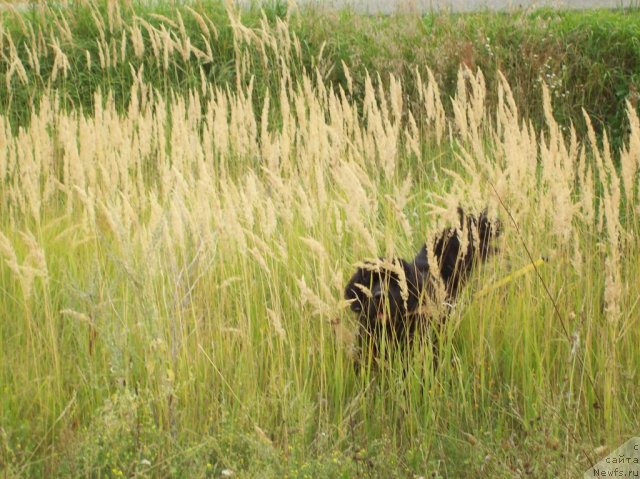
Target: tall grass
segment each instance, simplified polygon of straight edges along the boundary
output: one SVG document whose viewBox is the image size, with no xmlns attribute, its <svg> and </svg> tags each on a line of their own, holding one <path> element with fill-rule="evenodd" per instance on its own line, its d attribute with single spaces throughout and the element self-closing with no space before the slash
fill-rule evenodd
<svg viewBox="0 0 640 479">
<path fill-rule="evenodd" d="M 640 11 L 634 8 L 585 11 L 563 11 L 554 9 L 520 10 L 498 13 L 450 14 L 440 13 L 423 15 L 403 13 L 387 16 L 366 16 L 346 11 L 335 11 L 305 7 L 289 9 L 286 1 L 262 3 L 265 9 L 249 8 L 242 12 L 242 24 L 252 28 L 255 34 L 287 24 L 287 30 L 299 39 L 290 67 L 294 76 L 303 68 L 320 70 L 325 82 L 351 89 L 354 97 L 363 100 L 366 72 L 377 72 L 386 83 L 390 74 L 403 78 L 403 89 L 410 104 L 416 98 L 418 85 L 411 80 L 415 65 L 430 65 L 445 98 L 455 95 L 458 65 L 483 70 L 490 85 L 497 81 L 497 71 L 504 73 L 519 101 L 519 110 L 539 128 L 545 125 L 540 86 L 546 82 L 555 101 L 554 114 L 561 125 L 568 126 L 586 110 L 592 118 L 596 132 L 607 131 L 617 152 L 626 133 L 625 101 L 638 102 L 640 56 L 636 39 L 640 33 Z M 0 108 L 9 112 L 14 129 L 29 122 L 32 101 L 37 103 L 46 86 L 53 86 L 59 93 L 62 107 L 92 109 L 95 90 L 111 91 L 120 112 L 128 106 L 131 78 L 142 69 L 146 82 L 167 96 L 172 89 L 184 94 L 204 82 L 223 88 L 250 80 L 237 77 L 234 25 L 220 0 L 199 0 L 195 2 L 102 1 L 84 0 L 52 2 L 37 0 L 16 11 L 10 7 L 0 9 L 2 24 L 0 31 Z M 254 107 L 261 107 L 266 90 L 273 94 L 280 83 L 280 71 L 264 58 L 275 59 L 266 49 L 248 49 L 242 61 L 250 65 L 254 81 Z M 495 108 L 495 89 L 488 89 L 487 104 Z M 574 124 L 581 137 L 587 133 L 581 121 Z"/>
<path fill-rule="evenodd" d="M 640 358 L 637 299 L 640 126 L 636 110 L 628 104 L 629 136 L 620 152 L 620 168 L 615 168 L 607 137 L 597 138 L 586 115 L 586 139 L 555 123 L 549 91 L 544 87 L 545 128 L 539 132 L 521 114 L 505 78 L 487 87 L 482 72 L 461 68 L 448 120 L 434 76 L 415 73 L 416 101 L 406 102 L 403 78 L 366 76 L 363 100 L 326 82 L 321 69 L 305 69 L 296 61 L 300 44 L 285 22 L 248 29 L 231 10 L 237 87 L 215 88 L 204 81 L 184 95 L 165 96 L 145 82 L 145 71 L 132 71 L 126 112 L 121 114 L 110 91 L 96 92 L 93 111 L 61 107 L 55 82 L 46 84 L 26 126 L 16 130 L 6 114 L 0 116 L 0 391 L 0 470 L 7 475 L 131 476 L 218 475 L 224 470 L 247 476 L 459 476 L 486 474 L 493 477 L 574 475 L 631 434 L 640 419 L 637 394 Z M 503 219 L 500 253 L 473 278 L 440 337 L 440 366 L 433 370 L 431 348 L 419 344 L 406 365 L 397 362 L 357 375 L 353 367 L 354 325 L 341 293 L 356 261 L 379 255 L 411 256 L 432 234 L 454 221 L 458 204 L 474 212 L 486 207 Z M 478 299 L 472 292 L 541 256 L 550 258 L 544 267 Z M 190 54 L 191 39 L 158 34 L 153 60 L 164 69 L 169 55 Z M 279 75 L 279 81 L 256 108 L 252 58 L 259 58 Z M 489 110 L 485 100 L 488 89 L 497 92 L 497 107 Z M 118 51 L 105 44 L 104 62 L 119 59 Z M 58 74 L 64 77 L 66 59 L 59 57 Z M 105 31 L 118 18 L 104 14 Z"/>
</svg>

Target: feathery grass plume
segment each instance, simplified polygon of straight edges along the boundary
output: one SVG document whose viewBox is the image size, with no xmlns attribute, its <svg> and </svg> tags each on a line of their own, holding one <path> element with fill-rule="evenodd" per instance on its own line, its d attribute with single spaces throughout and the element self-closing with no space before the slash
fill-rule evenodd
<svg viewBox="0 0 640 479">
<path fill-rule="evenodd" d="M 14 73 L 17 73 L 19 79 L 22 85 L 26 85 L 29 81 L 26 71 L 22 62 L 19 56 L 16 48 L 10 36 L 7 36 L 9 45 L 9 57 L 8 62 L 10 66 L 6 74 L 6 80 L 7 90 L 10 91 L 11 89 L 11 79 Z M 36 59 L 33 63 L 37 63 Z"/>
<path fill-rule="evenodd" d="M 399 259 L 394 257 L 393 264 L 393 269 L 389 269 L 398 275 L 398 282 L 400 289 L 401 293 L 401 297 L 403 301 L 403 306 L 405 311 L 408 310 L 407 306 L 407 302 L 409 298 L 409 291 L 405 271 Z"/>
<path fill-rule="evenodd" d="M 576 140 L 573 140 L 569 151 L 567 151 L 560 129 L 553 116 L 551 102 L 551 97 L 547 86 L 542 84 L 543 106 L 546 119 L 546 123 L 549 133 L 548 144 L 543 136 L 540 140 L 540 154 L 544 167 L 541 171 L 553 204 L 554 214 L 551 216 L 556 237 L 560 239 L 566 244 L 571 240 L 572 223 L 574 215 L 578 208 L 573 202 L 574 193 L 573 189 L 578 155 Z"/>
<path fill-rule="evenodd" d="M 454 123 L 458 130 L 459 134 L 463 140 L 468 140 L 471 133 L 469 130 L 469 121 L 470 119 L 467 115 L 467 106 L 469 105 L 466 81 L 471 75 L 467 67 L 459 69 L 457 76 L 457 83 L 456 94 L 452 102 L 452 106 L 454 117 Z"/>
<path fill-rule="evenodd" d="M 69 25 L 63 12 L 58 13 L 54 9 L 48 8 L 47 12 L 50 16 L 55 24 L 57 28 L 57 32 L 60 38 L 66 43 L 70 44 L 74 43 L 73 36 Z"/>
<path fill-rule="evenodd" d="M 416 122 L 413 115 L 410 110 L 408 113 L 408 120 L 409 126 L 404 132 L 405 139 L 406 145 L 407 150 L 413 154 L 417 158 L 421 158 L 420 137 L 420 133 Z"/>
<path fill-rule="evenodd" d="M 296 188 L 296 193 L 298 208 L 301 217 L 302 217 L 306 227 L 310 229 L 316 224 L 317 218 L 317 214 L 315 209 L 311 205 L 311 201 L 309 200 L 309 196 L 305 190 L 301 185 Z"/>
<path fill-rule="evenodd" d="M 389 101 L 387 101 L 386 94 L 382 86 L 382 81 L 378 75 L 377 81 L 378 91 L 378 102 L 373 104 L 371 109 L 368 112 L 368 133 L 372 138 L 376 148 L 378 161 L 381 165 L 386 177 L 390 179 L 395 175 L 399 146 L 401 124 L 400 111 L 402 107 L 401 96 L 402 98 L 402 88 L 400 83 L 392 76 L 390 78 L 390 84 Z M 389 109 L 388 102 L 390 103 L 391 109 Z"/>
<path fill-rule="evenodd" d="M 23 34 L 27 34 L 28 29 L 22 16 L 16 7 L 12 3 L 8 3 L 4 5 L 10 13 L 11 19 L 17 22 Z M 8 33 L 7 38 L 11 36 Z"/>
<path fill-rule="evenodd" d="M 297 282 L 300 293 L 300 303 L 303 307 L 308 304 L 313 308 L 312 313 L 316 316 L 326 320 L 330 315 L 333 309 L 315 293 L 312 289 L 307 286 L 305 277 L 303 274 Z"/>
<path fill-rule="evenodd" d="M 39 277 L 46 283 L 48 279 L 48 270 L 44 252 L 31 232 L 25 232 L 21 231 L 20 236 L 28 250 L 26 255 L 20 264 L 18 257 L 12 243 L 7 236 L 0 232 L 0 255 L 4 256 L 5 263 L 18 281 L 21 286 L 23 296 L 26 302 L 32 297 L 34 280 Z"/>
<path fill-rule="evenodd" d="M 605 310 L 607 315 L 607 319 L 616 327 L 621 319 L 621 300 L 623 292 L 623 287 L 620 264 L 619 253 L 612 251 L 605 259 L 605 285 L 604 292 Z"/>
<path fill-rule="evenodd" d="M 113 238 L 118 246 L 123 246 L 125 239 L 124 231 L 122 225 L 117 218 L 112 212 L 113 208 L 103 202 L 98 200 L 95 213 L 96 223 L 99 232 L 108 237 Z"/>
<path fill-rule="evenodd" d="M 342 68 L 347 84 L 347 91 L 351 97 L 353 94 L 353 79 L 350 72 L 348 67 L 343 60 L 341 63 Z"/>
<path fill-rule="evenodd" d="M 269 130 L 270 100 L 269 92 L 267 91 L 264 99 L 260 123 L 260 135 L 259 139 L 260 151 L 260 155 L 265 166 L 268 169 L 275 174 L 279 171 L 280 158 L 279 157 L 279 143 L 276 138 Z"/>
<path fill-rule="evenodd" d="M 260 212 L 260 223 L 262 232 L 267 236 L 272 236 L 276 230 L 278 225 L 278 220 L 276 211 L 276 207 L 271 199 L 267 197 L 263 206 Z"/>
<path fill-rule="evenodd" d="M 262 258 L 267 258 L 274 263 L 278 262 L 277 256 L 272 244 L 268 243 L 265 239 L 261 238 L 250 230 L 245 228 L 244 230 L 246 237 L 251 245 L 254 246 L 253 250 Z M 261 265 L 262 263 L 267 260 L 260 260 Z"/>
<path fill-rule="evenodd" d="M 627 204 L 635 204 L 639 193 L 638 181 L 640 174 L 640 121 L 637 113 L 628 99 L 626 101 L 627 113 L 630 129 L 628 140 L 628 146 L 622 148 L 620 155 L 621 170 L 620 175 L 623 181 L 624 188 Z"/>
<path fill-rule="evenodd" d="M 191 53 L 191 41 L 186 31 L 182 17 L 179 10 L 177 10 L 176 14 L 178 26 L 179 38 L 176 38 L 176 45 L 177 49 L 180 53 L 182 61 L 187 63 L 190 57 Z"/>
<path fill-rule="evenodd" d="M 256 247 L 249 247 L 248 251 L 260 267 L 265 275 L 265 276 L 269 276 L 272 274 L 264 256 L 261 253 Z"/>
<path fill-rule="evenodd" d="M 229 155 L 230 135 L 230 126 L 228 122 L 229 108 L 229 100 L 226 94 L 216 88 L 215 94 L 211 95 L 211 99 L 207 106 L 208 112 L 207 117 L 209 121 L 209 133 L 215 140 L 213 144 L 215 155 L 216 155 L 223 175 L 226 169 L 227 159 Z"/>
<path fill-rule="evenodd" d="M 470 99 L 468 115 L 470 119 L 470 125 L 473 125 L 477 129 L 484 123 L 485 111 L 486 83 L 482 71 L 478 68 L 475 75 L 468 68 L 462 67 L 471 81 L 472 93 Z"/>
<path fill-rule="evenodd" d="M 211 39 L 211 31 L 205 20 L 202 15 L 195 10 L 189 6 L 185 6 L 186 10 L 189 11 L 198 25 L 202 33 L 206 39 L 208 44 Z M 214 31 L 215 34 L 215 28 Z"/>
<path fill-rule="evenodd" d="M 32 147 L 33 141 L 39 139 L 30 137 L 31 132 L 21 131 L 18 135 L 16 146 L 16 161 L 18 159 L 20 175 L 19 180 L 14 183 L 14 190 L 19 204 L 22 208 L 22 214 L 28 215 L 32 218 L 38 221 L 40 217 L 42 202 L 40 187 L 40 158 L 35 157 L 35 152 Z M 36 132 L 41 135 L 46 134 L 43 132 Z"/>
<path fill-rule="evenodd" d="M 334 180 L 341 189 L 344 195 L 345 207 L 344 211 L 347 221 L 356 234 L 365 242 L 366 250 L 371 254 L 376 253 L 376 241 L 370 230 L 365 225 L 366 217 L 374 213 L 377 209 L 377 205 L 374 201 L 370 200 L 364 186 L 361 182 L 362 176 L 357 175 L 354 165 L 344 164 L 334 171 Z"/>
<path fill-rule="evenodd" d="M 622 231 L 622 226 L 620 223 L 620 209 L 622 204 L 621 185 L 621 179 L 613 162 L 611 149 L 606 131 L 602 134 L 602 155 L 606 169 L 606 171 L 609 176 L 609 187 L 611 198 L 611 211 L 609 212 L 611 216 L 610 220 L 615 222 L 615 227 L 618 231 Z M 612 234 L 611 241 L 614 241 Z M 615 241 L 619 241 L 619 236 Z"/>
<path fill-rule="evenodd" d="M 143 35 L 138 22 L 134 22 L 129 28 L 130 40 L 133 48 L 134 56 L 139 59 L 143 57 L 145 50 Z"/>
<path fill-rule="evenodd" d="M 427 116 L 433 123 L 436 133 L 437 144 L 440 145 L 447 125 L 444 108 L 441 99 L 440 91 L 437 83 L 431 70 L 427 67 L 428 81 L 426 90 L 423 89 L 423 85 L 421 85 L 421 91 L 424 91 L 424 99 Z"/>
<path fill-rule="evenodd" d="M 121 31 L 123 24 L 123 19 L 119 0 L 107 0 L 107 25 L 109 30 L 112 34 L 116 31 Z"/>
<path fill-rule="evenodd" d="M 109 58 L 107 52 L 108 52 L 108 48 L 105 43 L 99 39 L 95 41 L 97 42 L 98 54 L 101 69 L 104 70 L 110 67 L 110 63 Z"/>
<path fill-rule="evenodd" d="M 606 230 L 608 239 L 614 250 L 617 250 L 617 243 L 619 239 L 619 233 L 621 229 L 619 212 L 621 196 L 620 195 L 619 179 L 611 158 L 606 133 L 603 137 L 603 149 L 601 153 L 591 121 L 584 110 L 583 113 L 587 127 L 588 135 L 592 152 L 595 158 L 599 180 L 603 187 L 603 210 L 607 224 L 601 226 Z"/>
<path fill-rule="evenodd" d="M 20 278 L 21 274 L 17 255 L 13 247 L 12 243 L 6 235 L 0 231 L 0 253 L 4 256 L 5 262 L 14 275 Z"/>
<path fill-rule="evenodd" d="M 164 71 L 167 72 L 170 64 L 170 60 L 177 45 L 172 38 L 169 30 L 162 24 L 157 32 L 158 34 L 158 39 L 162 49 L 162 62 L 161 64 Z"/>
<path fill-rule="evenodd" d="M 422 295 L 421 303 L 432 318 L 436 318 L 443 317 L 447 307 L 446 300 L 447 297 L 446 286 L 440 274 L 433 274 L 428 277 L 428 284 Z M 430 270 L 437 271 L 439 266 L 439 260 L 435 255 L 434 248 L 427 247 L 427 262 Z"/>
<path fill-rule="evenodd" d="M 268 318 L 269 316 L 270 323 L 278 337 L 284 341 L 286 341 L 287 337 L 285 329 L 284 329 L 280 315 L 275 311 L 267 307 Z"/>
<path fill-rule="evenodd" d="M 124 30 L 123 30 L 121 35 L 120 44 L 120 63 L 124 63 L 126 59 L 127 45 L 128 40 L 126 35 L 126 31 Z"/>
<path fill-rule="evenodd" d="M 91 71 L 92 67 L 92 57 L 90 51 L 87 49 L 85 49 L 85 58 L 87 66 L 87 70 L 90 71 Z"/>
<path fill-rule="evenodd" d="M 5 82 L 7 91 L 11 90 L 11 84 L 13 76 L 15 72 L 15 63 L 12 63 L 5 73 Z"/>
<path fill-rule="evenodd" d="M 600 182 L 603 188 L 602 195 L 602 206 L 604 226 L 601 224 L 602 232 L 606 234 L 607 243 L 605 263 L 605 289 L 604 296 L 606 316 L 609 321 L 614 327 L 618 325 L 621 313 L 621 307 L 620 303 L 622 288 L 623 290 L 621 267 L 620 246 L 621 233 L 623 229 L 620 220 L 621 195 L 620 190 L 620 180 L 611 158 L 606 132 L 603 137 L 603 146 L 601 151 L 598 145 L 595 134 L 589 116 L 583 111 L 592 152 L 595 158 Z"/>
<path fill-rule="evenodd" d="M 3 179 L 0 183 L 0 190 L 3 194 L 0 197 L 5 198 L 6 181 L 4 181 L 7 177 L 10 169 L 9 165 L 16 162 L 10 160 L 13 150 L 12 145 L 13 142 L 11 133 L 9 129 L 10 127 L 9 123 L 4 116 L 0 115 L 0 179 Z M 0 201 L 0 212 L 5 206 L 4 201 Z"/>
<path fill-rule="evenodd" d="M 31 231 L 27 230 L 28 231 L 21 231 L 20 235 L 24 243 L 28 250 L 22 265 L 27 265 L 37 272 L 36 276 L 40 277 L 46 280 L 48 277 L 48 269 L 44 251 L 36 239 Z"/>
<path fill-rule="evenodd" d="M 256 117 L 253 110 L 253 80 L 252 78 L 245 91 L 241 92 L 230 101 L 231 111 L 230 126 L 229 130 L 230 142 L 233 153 L 243 158 L 256 158 L 259 150 Z"/>
<path fill-rule="evenodd" d="M 307 237 L 301 237 L 300 239 L 310 250 L 314 252 L 316 256 L 322 260 L 326 260 L 329 257 L 326 250 L 322 244 L 317 240 L 313 238 Z"/>
<path fill-rule="evenodd" d="M 176 29 L 179 27 L 178 26 L 177 22 L 167 16 L 160 13 L 155 12 L 150 14 L 151 17 L 158 20 L 162 22 L 162 24 L 166 24 L 169 25 L 172 29 Z"/>
<path fill-rule="evenodd" d="M 359 290 L 364 293 L 367 298 L 370 299 L 374 296 L 372 292 L 367 286 L 357 283 L 354 286 Z M 357 262 L 356 267 L 362 267 L 359 265 L 365 265 L 368 263 L 358 263 Z"/>
<path fill-rule="evenodd" d="M 89 324 L 94 325 L 93 321 L 88 315 L 76 311 L 71 309 L 63 309 L 59 311 L 62 316 L 67 316 L 75 320 Z"/>
<path fill-rule="evenodd" d="M 580 157 L 578 165 L 578 188 L 580 196 L 579 203 L 580 212 L 583 223 L 592 227 L 595 223 L 595 196 L 593 170 L 592 166 L 586 162 L 586 152 L 583 146 L 580 152 Z"/>
<path fill-rule="evenodd" d="M 149 23 L 145 20 L 136 16 L 136 22 L 143 26 L 147 33 L 152 53 L 156 63 L 156 67 L 160 67 L 161 55 L 161 41 L 159 32 Z"/>
</svg>

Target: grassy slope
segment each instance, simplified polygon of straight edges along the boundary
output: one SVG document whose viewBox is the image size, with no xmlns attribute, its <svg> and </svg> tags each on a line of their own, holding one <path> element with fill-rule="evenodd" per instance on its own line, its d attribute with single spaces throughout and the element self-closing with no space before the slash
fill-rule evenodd
<svg viewBox="0 0 640 479">
<path fill-rule="evenodd" d="M 328 57 L 348 61 L 349 68 L 382 72 L 407 73 L 416 65 L 428 65 L 433 70 L 448 97 L 454 93 L 458 66 L 461 62 L 473 69 L 481 68 L 490 83 L 498 68 L 505 74 L 520 101 L 523 112 L 540 124 L 543 118 L 539 82 L 544 81 L 550 86 L 556 103 L 555 114 L 563 124 L 580 117 L 583 107 L 600 126 L 606 126 L 615 137 L 620 134 L 624 120 L 624 101 L 631 93 L 631 101 L 637 101 L 639 48 L 636 40 L 640 32 L 640 17 L 637 11 L 558 12 L 551 10 L 541 10 L 533 13 L 444 15 L 426 16 L 418 21 L 415 17 L 365 18 L 346 13 L 325 17 L 318 22 L 301 20 L 303 36 L 327 42 Z M 338 64 L 336 76 L 340 78 Z"/>
<path fill-rule="evenodd" d="M 327 80 L 347 87 L 341 61 L 353 72 L 355 95 L 364 94 L 364 72 L 378 72 L 385 80 L 389 73 L 405 78 L 408 98 L 415 98 L 409 79 L 415 67 L 429 66 L 433 70 L 446 98 L 454 94 L 458 67 L 462 62 L 472 69 L 481 68 L 491 84 L 498 69 L 504 73 L 512 86 L 524 114 L 538 125 L 543 125 L 540 80 L 549 84 L 554 97 L 556 116 L 563 125 L 580 118 L 583 107 L 593 119 L 596 129 L 607 129 L 616 146 L 625 131 L 624 101 L 628 98 L 634 105 L 637 99 L 640 65 L 640 14 L 636 11 L 559 12 L 542 9 L 533 13 L 495 14 L 486 13 L 459 15 L 364 17 L 348 12 L 334 13 L 306 11 L 292 20 L 291 27 L 301 40 L 301 64 L 308 68 L 319 67 Z M 196 9 L 206 14 L 216 26 L 219 35 L 210 44 L 216 62 L 208 63 L 192 59 L 188 63 L 177 61 L 165 73 L 150 56 L 129 59 L 101 74 L 97 68 L 99 54 L 95 39 L 100 36 L 88 10 L 80 5 L 64 14 L 73 34 L 72 42 L 62 41 L 61 46 L 72 64 L 67 79 L 59 75 L 54 85 L 60 90 L 64 105 L 89 108 L 96 88 L 113 92 L 119 105 L 126 105 L 132 71 L 144 64 L 145 79 L 166 94 L 170 90 L 185 91 L 200 84 L 199 65 L 207 81 L 220 86 L 235 84 L 233 38 L 225 12 L 218 2 L 198 2 Z M 3 110 L 10 112 L 18 122 L 28 121 L 30 99 L 37 98 L 49 76 L 54 58 L 49 55 L 41 60 L 40 71 L 25 89 L 15 76 L 10 91 L 2 82 L 0 89 Z M 171 6 L 156 6 L 122 10 L 124 18 L 140 17 L 157 27 L 165 22 L 158 14 L 177 20 Z M 273 71 L 259 69 L 256 73 L 256 104 L 261 106 L 262 90 L 277 87 L 279 80 Z M 197 22 L 187 10 L 180 9 L 187 35 L 197 47 L 204 50 L 202 32 Z M 8 20 L 4 25 L 11 34 L 25 63 L 21 41 L 31 44 L 19 22 Z M 35 12 L 26 16 L 47 31 L 57 23 L 52 17 Z M 265 12 L 270 23 L 286 16 L 286 7 L 276 5 Z M 250 26 L 257 25 L 262 13 L 246 12 L 243 21 Z M 105 32 L 106 41 L 120 40 L 120 30 Z M 94 65 L 90 73 L 86 70 L 87 50 Z M 0 74 L 6 71 L 8 64 L 2 63 Z M 578 121 L 579 132 L 585 131 Z"/>
</svg>

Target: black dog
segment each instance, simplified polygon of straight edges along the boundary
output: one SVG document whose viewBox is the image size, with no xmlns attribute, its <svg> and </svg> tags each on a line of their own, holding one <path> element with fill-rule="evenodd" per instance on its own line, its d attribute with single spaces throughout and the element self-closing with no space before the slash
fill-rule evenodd
<svg viewBox="0 0 640 479">
<path fill-rule="evenodd" d="M 411 263 L 397 257 L 390 261 L 383 259 L 362 263 L 345 288 L 345 298 L 351 301 L 351 310 L 359 315 L 359 350 L 364 351 L 363 346 L 370 342 L 372 352 L 376 357 L 383 337 L 391 343 L 403 344 L 411 341 L 416 331 L 427 327 L 433 321 L 440 322 L 447 315 L 448 309 L 455 301 L 457 295 L 475 264 L 484 260 L 496 249 L 490 244 L 499 234 L 499 222 L 489 220 L 486 210 L 476 216 L 467 214 L 458 207 L 459 227 L 443 230 L 434 240 L 431 253 L 425 244 Z"/>
</svg>

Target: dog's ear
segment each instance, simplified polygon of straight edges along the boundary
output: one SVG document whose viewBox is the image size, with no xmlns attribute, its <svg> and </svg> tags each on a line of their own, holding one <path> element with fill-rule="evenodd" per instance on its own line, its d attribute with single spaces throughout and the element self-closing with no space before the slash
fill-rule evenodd
<svg viewBox="0 0 640 479">
<path fill-rule="evenodd" d="M 402 264 L 408 289 L 409 297 L 407 303 L 407 309 L 411 311 L 415 310 L 419 305 L 421 293 L 424 285 L 424 274 L 428 269 L 428 265 L 427 268 L 424 272 L 417 262 L 417 257 L 413 264 L 402 260 Z M 425 252 L 425 262 L 426 260 L 426 250 Z"/>
<path fill-rule="evenodd" d="M 447 229 L 442 232 L 435 241 L 434 248 L 434 254 L 437 259 L 441 277 L 449 291 L 457 290 L 458 280 L 461 272 L 459 270 L 459 258 L 461 246 L 460 238 L 458 236 L 460 230 L 454 229 Z"/>
<path fill-rule="evenodd" d="M 371 272 L 361 267 L 359 267 L 349 281 L 345 289 L 344 296 L 346 300 L 351 301 L 350 308 L 353 312 L 360 313 L 362 310 L 363 305 L 366 299 L 365 293 L 356 285 L 362 285 L 366 287 L 371 283 Z"/>
<path fill-rule="evenodd" d="M 477 223 L 479 242 L 479 251 L 481 259 L 485 259 L 497 250 L 497 246 L 491 244 L 493 240 L 499 237 L 501 233 L 501 225 L 500 221 L 496 219 L 492 221 L 489 219 L 487 209 L 484 209 L 478 216 Z"/>
<path fill-rule="evenodd" d="M 420 272 L 423 276 L 427 274 L 430 269 L 428 261 L 427 246 L 424 244 L 414 259 L 413 263 L 418 272 Z"/>
<path fill-rule="evenodd" d="M 500 233 L 500 224 L 497 220 L 491 221 L 485 208 L 477 217 L 473 215 L 466 215 L 462 209 L 458 207 L 458 213 L 460 220 L 460 228 L 451 228 L 443 231 L 436 239 L 434 243 L 434 254 L 438 260 L 441 278 L 444 282 L 449 293 L 455 295 L 459 288 L 466 278 L 476 262 L 486 260 L 487 256 L 497 249 L 491 244 Z M 461 251 L 464 245 L 465 251 Z M 460 236 L 465 234 L 466 238 Z"/>
</svg>

